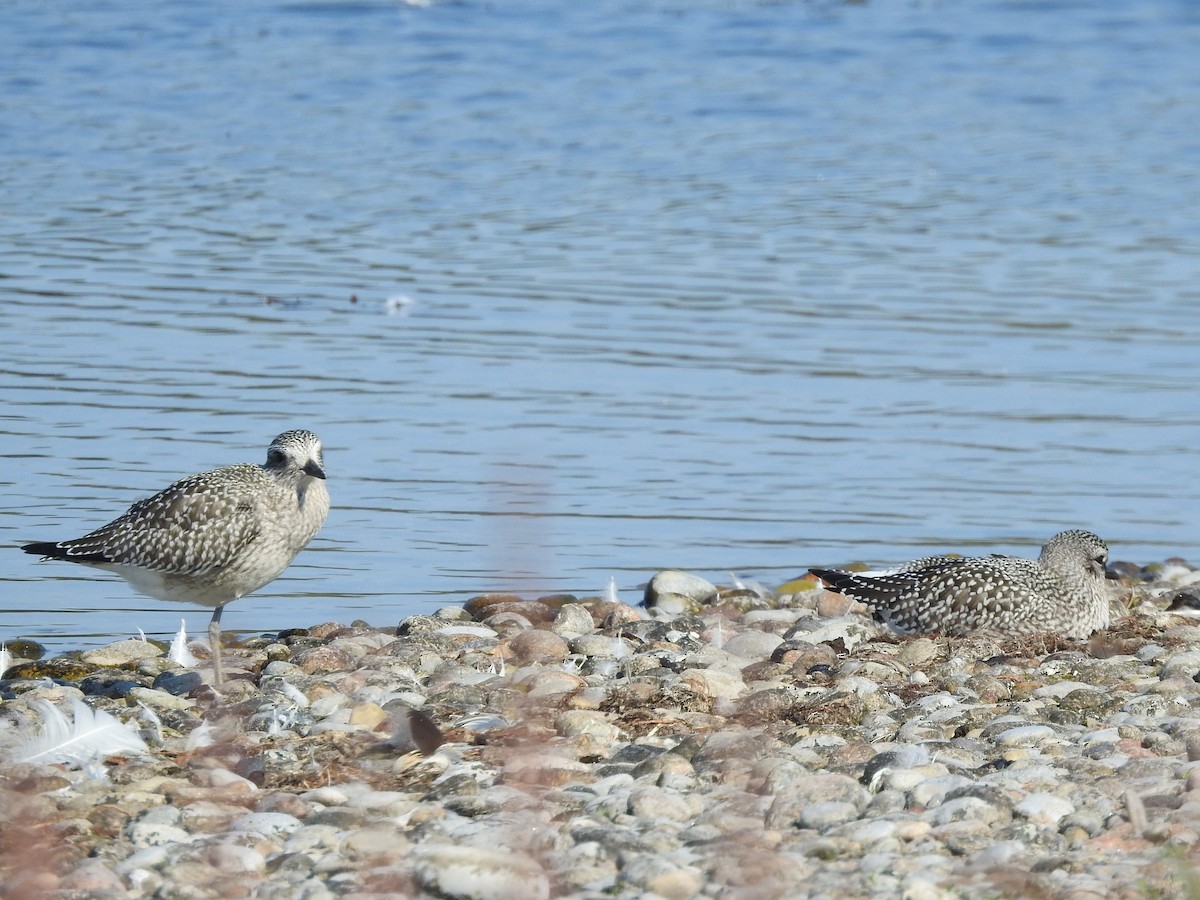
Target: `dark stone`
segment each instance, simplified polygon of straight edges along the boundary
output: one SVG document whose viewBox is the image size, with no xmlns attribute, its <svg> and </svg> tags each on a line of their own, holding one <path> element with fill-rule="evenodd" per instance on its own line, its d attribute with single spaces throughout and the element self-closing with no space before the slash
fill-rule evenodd
<svg viewBox="0 0 1200 900">
<path fill-rule="evenodd" d="M 159 674 L 155 679 L 152 685 L 154 689 L 163 691 L 176 696 L 188 697 L 193 696 L 203 687 L 203 679 L 199 672 L 193 671 L 166 671 Z"/>
</svg>

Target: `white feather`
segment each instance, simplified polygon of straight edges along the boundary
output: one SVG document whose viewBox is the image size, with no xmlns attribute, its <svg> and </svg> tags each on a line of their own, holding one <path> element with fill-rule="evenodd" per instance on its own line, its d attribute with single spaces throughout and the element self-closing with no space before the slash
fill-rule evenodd
<svg viewBox="0 0 1200 900">
<path fill-rule="evenodd" d="M 386 298 L 383 303 L 385 314 L 391 316 L 393 315 L 404 316 L 408 315 L 415 302 L 413 298 L 407 295 L 401 294 L 397 294 Z"/>
<path fill-rule="evenodd" d="M 725 635 L 719 619 L 709 634 L 710 642 L 716 649 L 723 649 Z"/>
<path fill-rule="evenodd" d="M 196 668 L 200 663 L 189 650 L 185 624 L 185 620 L 181 619 L 181 627 L 171 643 L 168 653 L 168 659 L 186 668 Z"/>
<path fill-rule="evenodd" d="M 139 706 L 143 712 L 144 717 L 150 722 L 151 726 L 154 730 L 154 738 L 157 746 L 161 746 L 164 741 L 163 725 L 160 717 L 147 705 L 143 702 L 139 701 Z"/>
<path fill-rule="evenodd" d="M 748 590 L 754 593 L 759 597 L 768 598 L 772 596 L 772 592 L 759 582 L 747 579 L 741 579 L 736 574 L 731 572 L 730 575 L 733 587 L 738 590 Z"/>
<path fill-rule="evenodd" d="M 614 603 L 619 603 L 620 599 L 616 583 L 615 578 L 610 576 L 610 580 L 607 592 L 607 601 Z"/>
<path fill-rule="evenodd" d="M 299 709 L 305 709 L 310 706 L 310 702 L 307 696 L 298 688 L 294 685 L 286 681 L 281 681 L 280 687 L 281 693 Z"/>
<path fill-rule="evenodd" d="M 190 733 L 185 742 L 185 750 L 190 751 L 204 748 L 212 745 L 216 742 L 215 731 L 208 722 L 203 722 Z"/>
<path fill-rule="evenodd" d="M 72 698 L 74 722 L 70 722 L 58 709 L 47 701 L 38 699 L 31 702 L 44 719 L 41 733 L 18 748 L 14 758 L 19 762 L 43 764 L 68 763 L 81 766 L 110 756 L 148 753 L 148 747 L 138 734 L 127 727 L 112 715 L 100 710 L 93 710 L 78 698 Z"/>
<path fill-rule="evenodd" d="M 104 764 L 97 762 L 91 762 L 82 766 L 83 775 L 86 780 L 104 782 L 108 782 L 108 774 Z"/>
</svg>

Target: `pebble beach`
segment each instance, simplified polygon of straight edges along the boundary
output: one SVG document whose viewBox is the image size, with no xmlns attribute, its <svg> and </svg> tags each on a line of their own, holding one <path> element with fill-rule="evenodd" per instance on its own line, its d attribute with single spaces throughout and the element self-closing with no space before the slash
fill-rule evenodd
<svg viewBox="0 0 1200 900">
<path fill-rule="evenodd" d="M 655 574 L 639 607 L 604 597 L 488 595 L 397 623 L 327 623 L 248 639 L 225 649 L 226 683 L 214 691 L 206 668 L 185 669 L 158 643 L 132 639 L 48 660 L 18 644 L 0 685 L 1 897 L 517 898 L 1038 897 L 1200 897 L 1200 627 L 1186 612 L 1200 571 L 1174 560 L 1148 567 L 1119 563 L 1114 625 L 1084 641 L 1043 634 L 1021 638 L 897 636 L 852 603 L 803 578 L 769 590 L 757 585 L 718 586 L 684 572 Z M 70 762 L 23 761 L 44 735 L 47 702 L 69 718 L 81 703 L 116 718 L 145 748 Z"/>
</svg>

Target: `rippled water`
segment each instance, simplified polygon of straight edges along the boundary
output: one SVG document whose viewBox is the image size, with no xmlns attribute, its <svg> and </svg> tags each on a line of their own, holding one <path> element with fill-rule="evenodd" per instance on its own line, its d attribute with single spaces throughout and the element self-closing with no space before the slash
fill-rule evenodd
<svg viewBox="0 0 1200 900">
<path fill-rule="evenodd" d="M 77 536 L 181 475 L 235 461 L 261 461 L 272 435 L 293 426 L 322 434 L 335 506 L 324 531 L 282 579 L 228 609 L 226 627 L 252 633 L 335 619 L 385 624 L 487 590 L 601 592 L 613 577 L 627 600 L 662 566 L 778 582 L 813 564 L 898 561 L 930 551 L 980 549 L 1029 553 L 1063 526 L 1099 531 L 1122 559 L 1200 558 L 1195 527 L 1200 351 L 1197 9 L 1187 2 L 914 4 L 675 2 L 237 4 L 217 1 L 182 4 L 9 4 L 0 9 L 0 438 L 1 478 L 0 639 L 29 635 L 64 650 L 143 630 L 203 629 L 207 611 L 135 597 L 121 580 L 20 554 L 21 541 Z"/>
</svg>

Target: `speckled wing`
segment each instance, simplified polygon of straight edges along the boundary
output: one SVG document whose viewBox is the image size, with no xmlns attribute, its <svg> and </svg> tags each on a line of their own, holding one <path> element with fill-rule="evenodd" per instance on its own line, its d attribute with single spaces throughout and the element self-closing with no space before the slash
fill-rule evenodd
<svg viewBox="0 0 1200 900">
<path fill-rule="evenodd" d="M 178 481 L 152 497 L 138 501 L 121 517 L 82 537 L 49 545 L 54 550 L 43 550 L 47 556 L 96 565 L 112 564 L 134 566 L 167 574 L 196 576 L 212 572 L 225 566 L 253 541 L 260 531 L 259 502 L 255 488 L 261 488 L 261 471 L 256 465 L 246 464 L 200 474 Z"/>
<path fill-rule="evenodd" d="M 900 630 L 908 632 L 936 631 L 949 634 L 963 634 L 975 629 L 1003 623 L 1020 614 L 1022 606 L 1033 598 L 1030 588 L 1045 578 L 1036 564 L 1029 560 L 1008 557 L 997 559 L 961 558 L 939 558 L 926 560 L 923 568 L 906 570 L 882 576 L 866 577 L 847 572 L 814 570 L 833 590 L 860 601 L 875 609 L 883 620 Z"/>
<path fill-rule="evenodd" d="M 1022 618 L 1024 605 L 1033 599 L 1026 578 L 1011 576 L 1037 574 L 1035 564 L 1027 560 L 1007 558 L 1003 567 L 994 564 L 993 560 L 963 559 L 925 571 L 912 591 L 880 610 L 885 620 L 906 631 L 936 631 L 953 635 L 962 635 L 981 628 L 1010 625 L 1013 620 Z M 1019 573 L 1013 569 L 1029 569 Z"/>
</svg>

